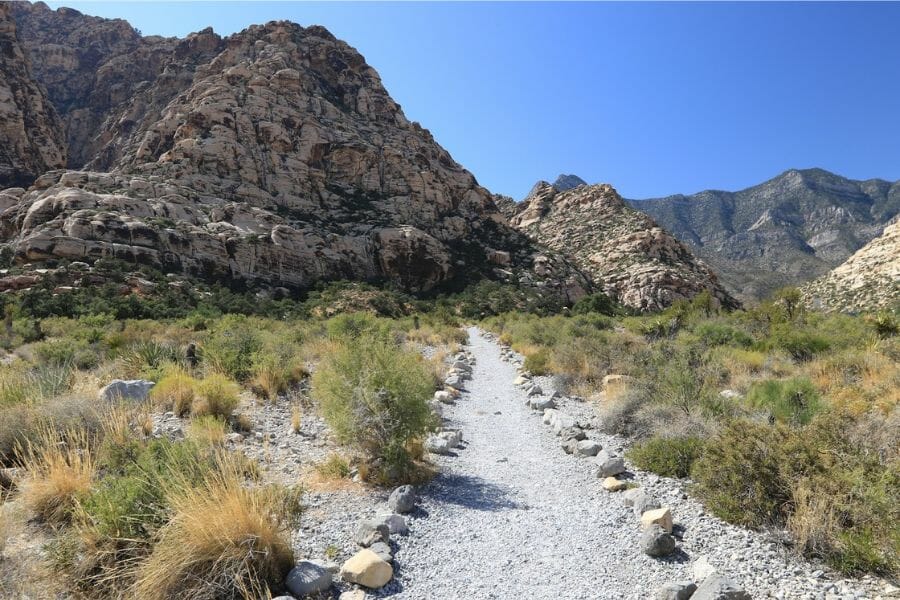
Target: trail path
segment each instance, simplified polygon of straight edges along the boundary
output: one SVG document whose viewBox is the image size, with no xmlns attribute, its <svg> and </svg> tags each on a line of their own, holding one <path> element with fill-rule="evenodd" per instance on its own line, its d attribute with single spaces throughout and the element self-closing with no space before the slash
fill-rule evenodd
<svg viewBox="0 0 900 600">
<path fill-rule="evenodd" d="M 840 598 L 873 597 L 841 588 L 843 581 L 824 581 L 816 566 L 794 560 L 775 544 L 704 514 L 701 506 L 684 495 L 677 482 L 639 473 L 638 482 L 673 510 L 680 550 L 671 559 L 653 559 L 641 553 L 639 519 L 622 502 L 621 494 L 606 493 L 596 477 L 593 460 L 564 454 L 558 438 L 525 403 L 525 393 L 513 385 L 515 366 L 501 359 L 499 347 L 472 328 L 469 348 L 476 360 L 472 379 L 466 383 L 467 393 L 444 413 L 450 427 L 463 429 L 466 447 L 438 460 L 443 472 L 422 490 L 421 508 L 410 521 L 411 535 L 399 541 L 396 578 L 378 596 L 408 599 L 483 599 L 547 600 L 651 598 L 664 582 L 691 580 L 691 561 L 703 552 L 725 573 L 746 587 L 754 598 Z M 587 403 L 564 400 L 560 408 L 590 428 L 593 411 Z M 616 439 L 589 429 L 587 435 L 618 455 L 622 450 Z M 680 536 L 678 523 L 687 524 Z M 545 394 L 550 382 L 543 380 Z"/>
</svg>

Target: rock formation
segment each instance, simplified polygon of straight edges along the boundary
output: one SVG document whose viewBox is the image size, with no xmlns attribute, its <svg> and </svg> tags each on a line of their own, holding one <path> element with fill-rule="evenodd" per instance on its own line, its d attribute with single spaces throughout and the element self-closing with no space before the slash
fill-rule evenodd
<svg viewBox="0 0 900 600">
<path fill-rule="evenodd" d="M 581 185 L 564 192 L 545 182 L 539 182 L 526 200 L 519 204 L 501 202 L 502 209 L 513 225 L 541 243 L 562 252 L 568 252 L 593 278 L 597 287 L 626 306 L 641 310 L 657 310 L 670 305 L 676 300 L 690 298 L 706 289 L 723 305 L 731 306 L 736 303 L 719 284 L 714 273 L 685 247 L 646 215 L 628 207 L 611 185 Z"/>
<path fill-rule="evenodd" d="M 880 180 L 855 181 L 818 169 L 788 171 L 765 183 L 737 192 L 707 191 L 689 196 L 678 195 L 652 200 L 628 201 L 631 206 L 648 214 L 680 240 L 689 246 L 719 274 L 725 287 L 741 300 L 748 301 L 764 297 L 779 287 L 797 285 L 823 275 L 842 263 L 865 244 L 879 235 L 890 220 L 900 212 L 900 183 Z"/>
<path fill-rule="evenodd" d="M 47 172 L 29 189 L 0 192 L 0 229 L 19 262 L 112 257 L 209 278 L 303 287 L 323 279 L 389 280 L 410 291 L 423 291 L 456 280 L 488 276 L 540 287 L 573 299 L 584 293 L 589 282 L 561 257 L 548 255 L 507 225 L 488 192 L 417 123 L 409 122 L 360 53 L 322 28 L 277 21 L 255 26 L 223 39 L 208 29 L 183 39 L 143 38 L 124 21 L 90 18 L 70 9 L 49 10 L 43 3 L 13 6 L 35 66 L 35 78 L 44 81 L 66 124 L 73 152 L 68 165 L 86 170 Z"/>
<path fill-rule="evenodd" d="M 852 255 L 849 259 L 826 275 L 806 285 L 801 288 L 808 303 L 814 307 L 829 310 L 851 311 L 872 310 L 900 305 L 900 220 L 896 220 L 885 228 L 883 234 L 870 242 Z"/>
<path fill-rule="evenodd" d="M 20 43 L 15 22 L 11 14 L 12 4 L 0 3 L 0 188 L 29 185 L 37 176 L 50 169 L 60 168 L 65 165 L 66 147 L 63 138 L 62 125 L 54 108 L 48 100 L 44 89 L 33 78 L 30 63 Z"/>
</svg>

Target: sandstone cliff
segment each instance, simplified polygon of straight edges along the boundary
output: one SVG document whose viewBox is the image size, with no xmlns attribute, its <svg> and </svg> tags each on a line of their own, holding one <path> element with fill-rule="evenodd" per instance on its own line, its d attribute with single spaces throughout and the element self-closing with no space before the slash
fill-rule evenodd
<svg viewBox="0 0 900 600">
<path fill-rule="evenodd" d="M 685 247 L 647 216 L 628 207 L 611 185 L 581 185 L 562 191 L 545 182 L 539 182 L 532 190 L 527 199 L 519 204 L 502 203 L 502 207 L 512 224 L 541 243 L 572 255 L 578 264 L 592 276 L 597 286 L 608 295 L 629 307 L 641 310 L 657 310 L 670 305 L 676 300 L 689 298 L 706 289 L 723 305 L 732 306 L 736 303 L 719 284 L 714 273 Z"/>
<path fill-rule="evenodd" d="M 0 188 L 29 185 L 35 177 L 50 169 L 59 168 L 65 165 L 66 148 L 63 135 L 62 125 L 54 108 L 48 100 L 44 89 L 33 78 L 30 63 L 20 43 L 15 22 L 12 17 L 10 4 L 0 2 Z"/>
<path fill-rule="evenodd" d="M 323 279 L 389 280 L 410 291 L 421 291 L 454 281 L 485 275 L 537 286 L 572 299 L 583 293 L 589 282 L 561 257 L 547 254 L 509 227 L 487 191 L 418 124 L 408 121 L 359 52 L 320 27 L 305 28 L 290 22 L 269 22 L 222 39 L 208 29 L 182 40 L 140 37 L 127 23 L 87 17 L 69 9 L 53 11 L 39 4 L 15 7 L 35 58 L 35 77 L 43 77 L 67 124 L 69 143 L 80 145 L 69 166 L 85 166 L 85 171 L 47 172 L 29 189 L 0 192 L 0 230 L 21 263 L 56 259 L 87 260 L 108 256 L 205 277 L 303 287 Z M 75 73 L 98 71 L 88 86 L 77 80 Z"/>
<path fill-rule="evenodd" d="M 883 234 L 870 242 L 852 255 L 849 259 L 826 275 L 806 285 L 801 288 L 808 303 L 814 307 L 828 310 L 851 311 L 873 310 L 881 308 L 892 308 L 900 305 L 900 219 L 885 228 Z"/>
</svg>

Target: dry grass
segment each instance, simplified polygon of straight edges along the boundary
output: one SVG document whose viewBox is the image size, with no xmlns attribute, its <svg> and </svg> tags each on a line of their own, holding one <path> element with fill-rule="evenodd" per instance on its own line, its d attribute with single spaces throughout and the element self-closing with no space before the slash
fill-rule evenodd
<svg viewBox="0 0 900 600">
<path fill-rule="evenodd" d="M 203 445 L 210 446 L 223 446 L 226 432 L 226 422 L 214 416 L 194 417 L 187 426 L 187 437 Z"/>
<path fill-rule="evenodd" d="M 226 419 L 230 418 L 240 399 L 240 387 L 226 376 L 214 373 L 201 380 L 197 388 L 197 398 L 194 403 L 192 414 L 196 416 L 212 415 Z"/>
<path fill-rule="evenodd" d="M 349 478 L 351 470 L 350 465 L 346 458 L 336 453 L 332 453 L 322 462 L 315 465 L 315 472 L 322 478 L 328 480 L 344 480 Z"/>
<path fill-rule="evenodd" d="M 297 405 L 292 406 L 291 425 L 291 429 L 293 433 L 297 434 L 300 432 L 302 423 L 302 415 L 300 407 Z"/>
<path fill-rule="evenodd" d="M 198 382 L 191 375 L 181 368 L 173 368 L 151 389 L 150 396 L 152 401 L 167 410 L 172 410 L 176 415 L 183 417 L 191 412 L 195 398 Z"/>
<path fill-rule="evenodd" d="M 0 492 L 0 560 L 2 560 L 2 556 L 6 546 L 7 541 L 11 534 L 11 526 L 10 517 L 8 516 L 4 505 L 6 501 L 6 497 L 4 493 Z"/>
<path fill-rule="evenodd" d="M 162 600 L 172 598 L 210 599 L 244 597 L 265 597 L 272 590 L 277 590 L 294 562 L 288 531 L 291 519 L 297 509 L 296 498 L 281 488 L 271 487 L 246 487 L 233 470 L 226 469 L 224 474 L 212 476 L 201 486 L 173 486 L 169 498 L 173 516 L 160 531 L 152 553 L 138 566 L 131 594 L 144 600 Z"/>
<path fill-rule="evenodd" d="M 38 520 L 52 524 L 68 523 L 79 496 L 89 491 L 95 475 L 95 468 L 86 433 L 73 430 L 68 431 L 63 435 L 51 430 L 44 430 L 38 443 L 31 445 L 21 453 L 21 460 L 28 473 L 21 486 L 22 500 Z"/>
<path fill-rule="evenodd" d="M 840 531 L 839 517 L 833 498 L 810 488 L 806 482 L 800 482 L 795 488 L 793 493 L 794 509 L 787 521 L 787 526 L 794 537 L 798 548 L 813 555 L 822 556 L 826 554 L 832 545 L 835 531 Z"/>
</svg>

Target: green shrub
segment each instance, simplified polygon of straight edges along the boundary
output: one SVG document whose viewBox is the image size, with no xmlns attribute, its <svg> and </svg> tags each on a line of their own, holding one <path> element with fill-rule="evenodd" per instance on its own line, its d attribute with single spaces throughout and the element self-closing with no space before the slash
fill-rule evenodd
<svg viewBox="0 0 900 600">
<path fill-rule="evenodd" d="M 197 390 L 197 399 L 193 405 L 192 414 L 198 416 L 211 415 L 225 420 L 230 419 L 233 412 L 239 403 L 240 399 L 240 389 L 237 384 L 221 374 L 211 374 L 198 383 Z"/>
<path fill-rule="evenodd" d="M 747 348 L 752 344 L 752 336 L 741 330 L 724 324 L 713 322 L 708 323 L 704 323 L 696 327 L 695 332 L 706 345 L 711 347 L 713 346 L 732 345 Z"/>
<path fill-rule="evenodd" d="M 176 415 L 183 417 L 191 412 L 196 395 L 196 390 L 198 386 L 198 381 L 184 371 L 178 368 L 169 370 L 151 389 L 150 394 L 151 401 L 167 410 L 172 410 Z"/>
<path fill-rule="evenodd" d="M 379 470 L 385 480 L 397 480 L 409 475 L 411 460 L 407 447 L 408 443 L 422 436 L 434 423 L 428 401 L 434 389 L 433 380 L 420 355 L 402 351 L 392 344 L 380 339 L 365 338 L 355 342 L 344 344 L 322 361 L 312 378 L 312 395 L 320 404 L 323 415 L 342 443 L 355 445 L 365 452 Z"/>
<path fill-rule="evenodd" d="M 622 313 L 622 307 L 615 302 L 603 293 L 595 293 L 583 297 L 576 302 L 571 309 L 574 314 L 597 313 L 610 316 Z"/>
<path fill-rule="evenodd" d="M 545 375 L 550 372 L 551 362 L 551 357 L 550 350 L 546 348 L 542 348 L 525 356 L 524 368 L 532 373 L 536 375 Z"/>
<path fill-rule="evenodd" d="M 753 383 L 747 393 L 747 402 L 754 407 L 767 410 L 774 418 L 783 423 L 806 424 L 822 409 L 819 393 L 807 378 L 794 378 L 785 380 L 769 380 Z"/>
<path fill-rule="evenodd" d="M 628 457 L 638 468 L 649 471 L 665 477 L 684 478 L 689 476 L 694 463 L 703 451 L 704 441 L 697 437 L 675 438 L 656 437 L 635 445 L 628 453 Z"/>
<path fill-rule="evenodd" d="M 253 357 L 262 349 L 263 342 L 259 326 L 253 320 L 237 315 L 228 315 L 220 320 L 215 329 L 202 347 L 202 356 L 205 363 L 213 370 L 227 375 L 238 381 L 246 381 L 252 376 Z"/>
<path fill-rule="evenodd" d="M 773 347 L 787 351 L 796 361 L 806 361 L 830 348 L 830 341 L 824 337 L 807 331 L 795 329 L 790 326 L 779 326 L 772 329 L 769 344 Z"/>
</svg>

